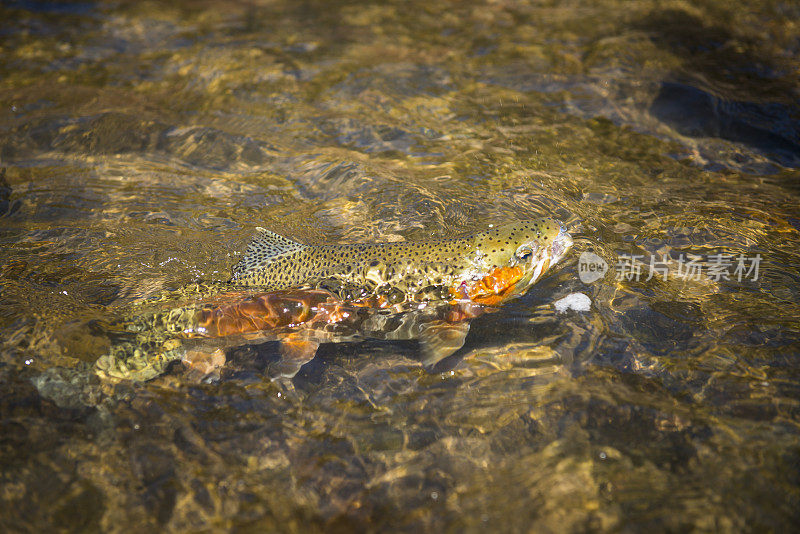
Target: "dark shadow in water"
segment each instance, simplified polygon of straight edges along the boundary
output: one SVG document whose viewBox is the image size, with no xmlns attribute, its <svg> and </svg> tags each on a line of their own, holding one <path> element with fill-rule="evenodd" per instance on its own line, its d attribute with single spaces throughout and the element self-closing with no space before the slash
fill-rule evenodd
<svg viewBox="0 0 800 534">
<path fill-rule="evenodd" d="M 2 168 L 0 171 L 0 217 L 11 215 L 18 211 L 21 205 L 21 201 L 17 199 L 12 201 L 11 198 L 13 191 L 6 179 L 6 169 Z"/>
<path fill-rule="evenodd" d="M 22 493 L 13 506 L 4 508 L 0 522 L 5 532 L 48 531 L 50 521 L 56 521 L 67 530 L 78 532 L 94 532 L 100 530 L 100 522 L 106 510 L 102 491 L 77 473 L 77 468 L 72 461 L 62 455 L 66 443 L 92 439 L 97 410 L 82 403 L 60 406 L 40 394 L 29 377 L 20 374 L 9 366 L 0 365 L 0 383 L 3 393 L 0 399 L 0 465 L 5 481 L 13 480 Z M 48 508 L 48 513 L 42 514 L 43 508 Z"/>
<path fill-rule="evenodd" d="M 81 15 L 90 12 L 95 6 L 95 2 L 87 1 L 67 1 L 45 0 L 3 0 L 3 4 L 10 7 L 38 13 L 65 14 Z"/>
<path fill-rule="evenodd" d="M 280 360 L 279 349 L 279 343 L 275 341 L 269 341 L 259 344 L 238 346 L 226 351 L 226 363 L 222 369 L 223 377 L 227 379 L 238 380 L 246 382 L 263 380 L 267 374 L 269 366 Z"/>
<path fill-rule="evenodd" d="M 719 97 L 691 85 L 669 82 L 664 82 L 651 106 L 651 113 L 683 135 L 691 137 L 717 137 L 747 145 L 769 157 L 784 167 L 800 167 L 800 123 L 791 116 L 797 112 L 786 106 L 776 103 L 757 104 L 752 102 L 731 101 Z"/>
<path fill-rule="evenodd" d="M 694 137 L 717 137 L 746 145 L 786 167 L 800 167 L 800 110 L 797 106 L 798 86 L 796 77 L 775 59 L 760 51 L 763 45 L 720 26 L 706 24 L 702 19 L 680 10 L 657 10 L 633 25 L 637 28 L 646 31 L 657 44 L 684 58 L 681 70 L 672 74 L 672 80 L 665 80 L 651 106 L 651 114 L 684 135 Z"/>
</svg>

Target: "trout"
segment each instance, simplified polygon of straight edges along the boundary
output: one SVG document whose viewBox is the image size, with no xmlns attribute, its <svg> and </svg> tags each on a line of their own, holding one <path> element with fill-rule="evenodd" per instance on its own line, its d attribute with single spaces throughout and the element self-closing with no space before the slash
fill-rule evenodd
<svg viewBox="0 0 800 534">
<path fill-rule="evenodd" d="M 420 344 L 423 365 L 431 367 L 463 346 L 472 319 L 523 293 L 564 256 L 573 244 L 570 236 L 557 220 L 545 218 L 502 225 L 470 236 L 421 242 L 401 242 L 372 244 L 306 245 L 262 228 L 233 270 L 232 289 L 201 302 L 140 314 L 126 323 L 125 330 L 136 334 L 134 342 L 119 345 L 96 363 L 96 370 L 102 377 L 144 380 L 158 376 L 172 360 L 180 359 L 201 375 L 214 374 L 225 361 L 224 347 L 278 339 L 281 360 L 270 369 L 271 378 L 292 378 L 303 364 L 313 358 L 320 343 L 375 339 L 392 340 L 417 339 Z"/>
<path fill-rule="evenodd" d="M 362 302 L 381 307 L 395 303 L 437 300 L 469 300 L 477 304 L 495 305 L 522 293 L 563 256 L 572 245 L 572 239 L 560 223 L 554 219 L 544 218 L 499 226 L 470 236 L 421 242 L 401 242 L 370 244 L 349 244 L 310 246 L 286 238 L 263 228 L 259 228 L 261 235 L 250 244 L 242 260 L 234 267 L 232 281 L 238 284 L 258 287 L 265 291 L 299 288 L 326 289 L 348 302 Z"/>
</svg>

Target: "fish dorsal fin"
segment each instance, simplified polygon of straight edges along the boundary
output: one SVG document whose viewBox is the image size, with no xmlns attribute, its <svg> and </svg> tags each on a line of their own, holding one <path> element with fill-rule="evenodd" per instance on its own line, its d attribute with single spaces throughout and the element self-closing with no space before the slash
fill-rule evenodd
<svg viewBox="0 0 800 534">
<path fill-rule="evenodd" d="M 236 273 L 241 274 L 256 270 L 261 268 L 273 260 L 285 255 L 304 249 L 307 245 L 297 242 L 261 227 L 255 227 L 259 234 L 248 246 L 243 257 L 236 268 Z"/>
<path fill-rule="evenodd" d="M 252 254 L 259 254 L 267 258 L 273 257 L 296 251 L 306 247 L 307 245 L 292 240 L 262 227 L 255 227 L 259 234 L 248 246 L 246 252 L 246 256 Z"/>
</svg>

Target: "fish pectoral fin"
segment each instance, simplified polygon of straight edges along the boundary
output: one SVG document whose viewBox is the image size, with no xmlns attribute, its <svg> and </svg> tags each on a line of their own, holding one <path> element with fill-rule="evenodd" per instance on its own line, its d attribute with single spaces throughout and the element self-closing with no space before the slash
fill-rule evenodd
<svg viewBox="0 0 800 534">
<path fill-rule="evenodd" d="M 441 321 L 436 321 L 425 326 L 423 330 L 419 333 L 419 339 L 422 355 L 421 363 L 426 367 L 430 367 L 459 350 L 464 344 L 470 326 L 468 321 L 452 323 Z"/>
<path fill-rule="evenodd" d="M 279 351 L 281 357 L 279 361 L 270 366 L 269 372 L 273 380 L 282 377 L 290 378 L 294 377 L 302 366 L 313 359 L 315 355 L 320 343 L 312 339 L 309 335 L 301 333 L 297 333 L 284 336 L 280 340 Z"/>
<path fill-rule="evenodd" d="M 192 382 L 199 382 L 219 378 L 219 369 L 226 363 L 226 358 L 224 350 L 220 348 L 208 348 L 194 347 L 196 348 L 187 349 L 181 360 L 186 368 L 186 378 Z"/>
</svg>

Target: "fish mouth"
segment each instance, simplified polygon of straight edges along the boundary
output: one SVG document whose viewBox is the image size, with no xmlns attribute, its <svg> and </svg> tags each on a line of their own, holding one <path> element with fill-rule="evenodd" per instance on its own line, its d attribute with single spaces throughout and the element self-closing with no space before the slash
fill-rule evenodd
<svg viewBox="0 0 800 534">
<path fill-rule="evenodd" d="M 570 249 L 573 245 L 574 242 L 571 236 L 561 224 L 559 233 L 551 243 L 550 252 L 551 252 L 550 265 L 553 265 L 559 261 Z"/>
</svg>

